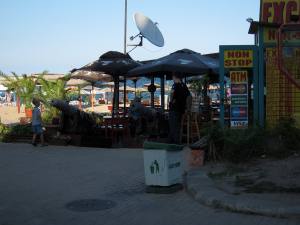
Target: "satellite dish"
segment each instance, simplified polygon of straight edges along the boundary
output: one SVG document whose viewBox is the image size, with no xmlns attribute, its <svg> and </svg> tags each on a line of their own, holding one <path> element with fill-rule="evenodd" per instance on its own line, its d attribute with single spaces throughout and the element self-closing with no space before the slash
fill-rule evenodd
<svg viewBox="0 0 300 225">
<path fill-rule="evenodd" d="M 158 23 L 153 23 L 149 18 L 140 13 L 135 13 L 134 17 L 136 25 L 140 32 L 140 34 L 143 38 L 144 37 L 153 44 L 159 47 L 163 47 L 164 45 L 164 39 L 162 34 L 156 24 Z M 133 39 L 134 39 L 134 37 L 130 38 Z"/>
</svg>

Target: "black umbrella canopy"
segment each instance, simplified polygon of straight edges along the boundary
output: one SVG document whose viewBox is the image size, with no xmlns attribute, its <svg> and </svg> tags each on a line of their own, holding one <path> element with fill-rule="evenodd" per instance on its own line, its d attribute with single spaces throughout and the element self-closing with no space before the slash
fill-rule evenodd
<svg viewBox="0 0 300 225">
<path fill-rule="evenodd" d="M 201 54 L 188 49 L 184 49 L 177 51 L 166 56 L 149 62 L 149 63 L 143 65 L 129 71 L 128 70 L 127 76 L 132 77 L 160 74 L 160 75 L 165 74 L 171 74 L 175 73 L 178 75 L 187 76 L 191 76 L 209 73 L 218 73 L 219 65 L 218 60 L 205 56 L 201 55 Z"/>
<path fill-rule="evenodd" d="M 138 62 L 137 62 L 131 58 L 128 54 L 124 54 L 120 52 L 114 51 L 109 51 L 100 56 L 99 59 L 77 70 L 95 71 L 100 72 L 114 76 L 121 76 L 125 74 L 130 70 L 142 64 Z"/>
</svg>

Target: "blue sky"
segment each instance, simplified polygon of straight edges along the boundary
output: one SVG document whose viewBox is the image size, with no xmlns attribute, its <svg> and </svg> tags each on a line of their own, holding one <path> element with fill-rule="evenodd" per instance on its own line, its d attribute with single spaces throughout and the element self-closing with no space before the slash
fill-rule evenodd
<svg viewBox="0 0 300 225">
<path fill-rule="evenodd" d="M 13 71 L 20 74 L 25 73 L 35 73 L 47 70 L 54 73 L 66 73 L 73 68 L 82 66 L 97 59 L 100 55 L 110 50 L 123 52 L 124 20 L 124 0 L 0 0 L 0 70 L 6 73 Z M 246 18 L 251 17 L 257 21 L 259 14 L 259 0 L 186 0 L 182 1 L 166 0 L 128 0 L 128 38 L 138 33 L 133 18 L 134 12 L 140 12 L 149 17 L 155 22 L 159 23 L 159 27 L 165 38 L 165 46 L 161 48 L 155 47 L 145 40 L 143 47 L 139 47 L 130 54 L 135 60 L 147 60 L 161 57 L 179 49 L 188 48 L 203 54 L 217 52 L 220 45 L 229 44 L 253 44 L 253 36 L 248 34 L 249 23 L 246 22 Z M 128 46 L 127 50 L 132 49 Z"/>
</svg>

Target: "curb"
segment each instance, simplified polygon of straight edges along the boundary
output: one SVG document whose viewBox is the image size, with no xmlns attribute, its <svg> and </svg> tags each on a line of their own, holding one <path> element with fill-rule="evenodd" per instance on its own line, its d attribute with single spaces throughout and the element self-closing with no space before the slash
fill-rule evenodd
<svg viewBox="0 0 300 225">
<path fill-rule="evenodd" d="M 213 181 L 207 176 L 205 172 L 198 170 L 189 171 L 186 176 L 186 190 L 195 200 L 204 205 L 215 208 L 221 208 L 235 212 L 260 215 L 272 217 L 283 218 L 300 218 L 300 206 L 290 206 L 286 204 L 283 206 L 281 202 L 277 202 L 260 199 L 249 196 L 239 196 L 228 194 L 216 188 Z"/>
</svg>

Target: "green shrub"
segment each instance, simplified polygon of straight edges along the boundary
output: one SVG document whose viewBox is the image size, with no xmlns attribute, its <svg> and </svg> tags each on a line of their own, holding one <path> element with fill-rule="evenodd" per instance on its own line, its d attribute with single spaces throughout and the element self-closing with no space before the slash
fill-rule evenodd
<svg viewBox="0 0 300 225">
<path fill-rule="evenodd" d="M 1 119 L 0 117 L 0 142 L 4 141 L 5 137 L 9 131 L 9 127 L 3 124 L 2 125 Z"/>
<path fill-rule="evenodd" d="M 264 151 L 264 144 L 265 134 L 264 129 L 257 128 L 253 128 L 243 129 L 226 129 L 224 136 L 224 147 L 222 156 L 226 160 L 233 163 L 241 163 L 246 162 L 254 158 L 262 155 Z"/>
<path fill-rule="evenodd" d="M 13 126 L 7 126 L 1 123 L 1 120 L 0 123 L 0 142 L 11 142 L 12 135 L 13 136 L 30 136 L 32 135 L 32 131 L 31 124 L 22 125 L 20 124 Z"/>
<path fill-rule="evenodd" d="M 217 123 L 217 124 L 210 122 L 211 123 L 204 124 L 204 128 L 200 131 L 202 137 L 205 136 L 207 137 L 207 152 L 208 154 L 206 158 L 209 160 L 213 161 L 217 161 L 222 159 L 222 154 L 224 142 L 224 128 L 219 125 L 221 124 Z"/>
<path fill-rule="evenodd" d="M 296 152 L 300 152 L 300 129 L 296 127 L 296 123 L 294 119 L 292 118 L 282 118 L 274 128 L 268 130 L 267 133 L 265 153 L 268 156 L 278 158 L 282 158 L 287 157 L 291 155 Z"/>
<path fill-rule="evenodd" d="M 22 125 L 20 124 L 18 125 L 12 126 L 9 130 L 9 131 L 8 135 L 9 134 L 20 136 L 25 136 L 32 135 L 32 131 L 31 124 Z"/>
<path fill-rule="evenodd" d="M 242 163 L 258 158 L 262 156 L 270 158 L 284 158 L 300 152 L 300 129 L 297 128 L 295 120 L 291 118 L 285 118 L 279 120 L 278 124 L 274 127 L 269 129 L 265 129 L 260 127 L 250 127 L 246 129 L 237 129 L 223 128 L 218 124 L 208 123 L 201 131 L 201 136 L 207 136 L 207 159 L 212 161 L 221 160 L 225 160 L 235 164 Z"/>
</svg>

